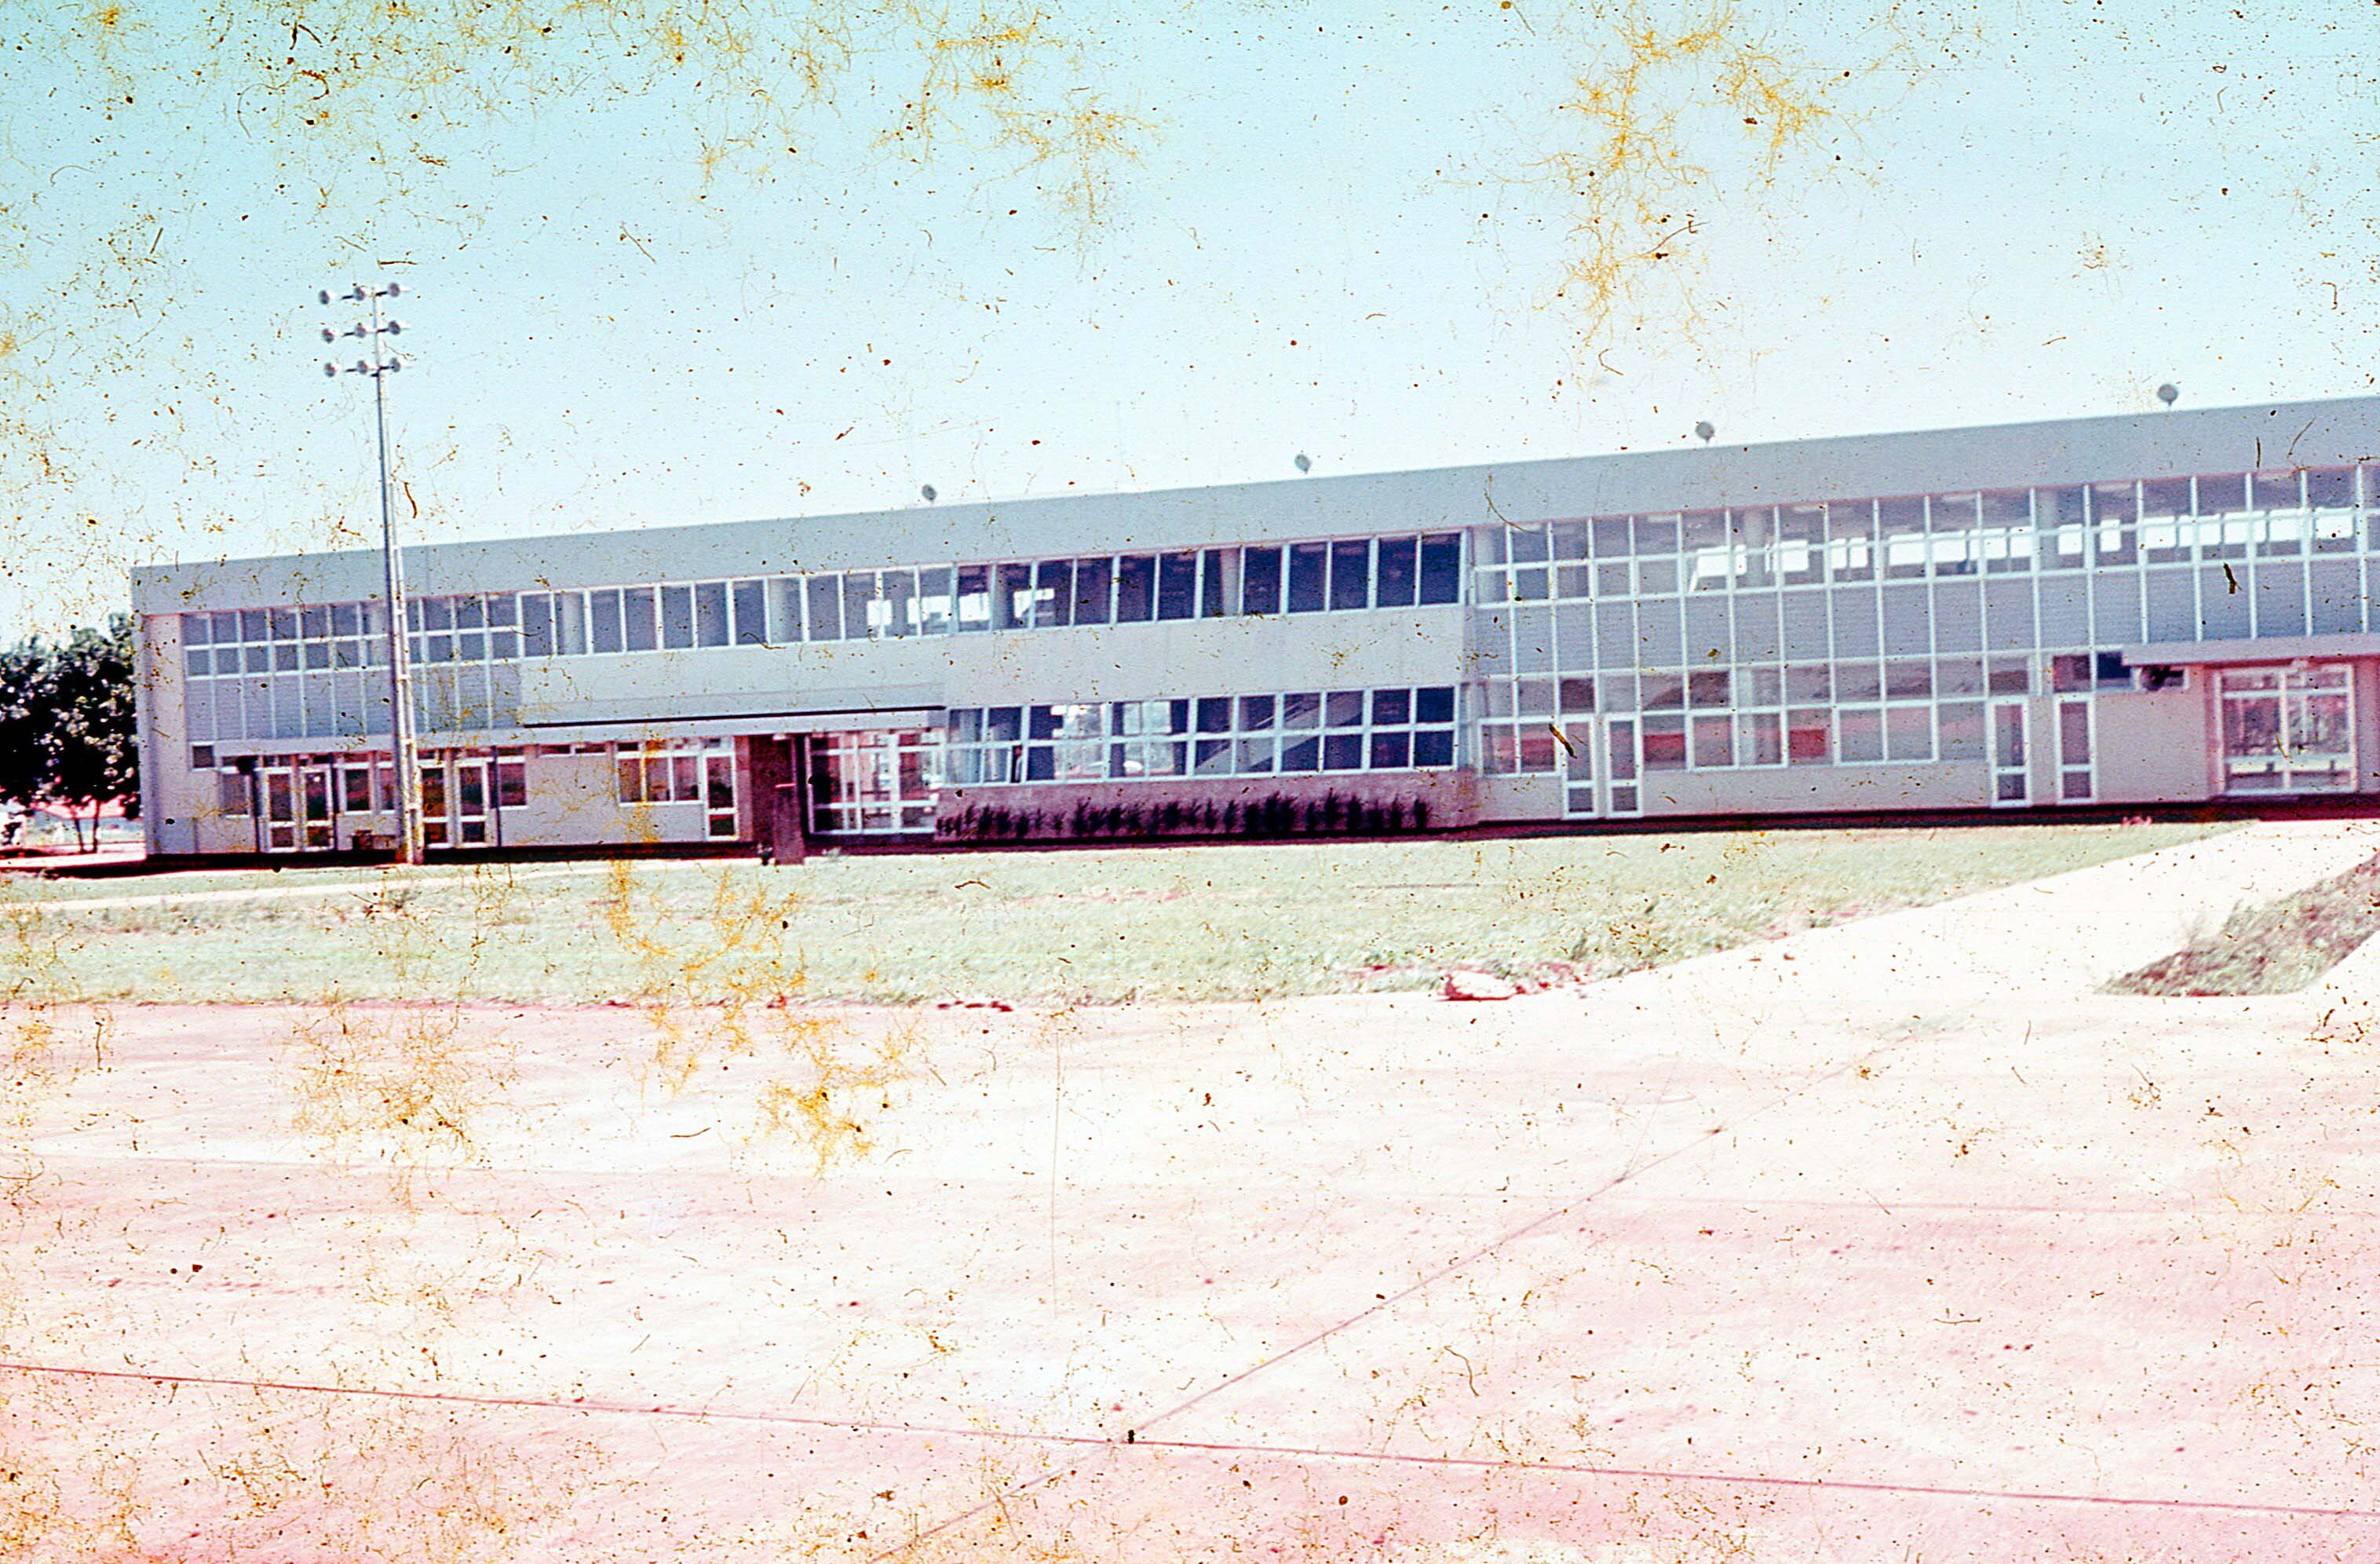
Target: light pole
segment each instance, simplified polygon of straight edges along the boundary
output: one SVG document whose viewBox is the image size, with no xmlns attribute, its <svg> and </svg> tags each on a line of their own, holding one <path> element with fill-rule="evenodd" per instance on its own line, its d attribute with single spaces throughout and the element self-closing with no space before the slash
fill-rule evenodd
<svg viewBox="0 0 2380 1564">
<path fill-rule="evenodd" d="M 401 323 L 383 319 L 382 301 L 401 295 L 401 285 L 393 281 L 384 287 L 368 288 L 358 283 L 338 299 L 370 306 L 371 317 L 342 332 L 326 325 L 321 331 L 324 342 L 335 342 L 342 336 L 357 337 L 369 355 L 346 366 L 324 362 L 326 377 L 346 373 L 369 375 L 373 381 L 385 580 L 385 591 L 398 861 L 416 866 L 423 861 L 420 780 L 417 764 L 405 587 L 401 557 L 394 530 L 383 379 L 404 366 L 382 339 L 401 333 Z M 328 289 L 317 295 L 324 306 L 334 302 Z"/>
</svg>

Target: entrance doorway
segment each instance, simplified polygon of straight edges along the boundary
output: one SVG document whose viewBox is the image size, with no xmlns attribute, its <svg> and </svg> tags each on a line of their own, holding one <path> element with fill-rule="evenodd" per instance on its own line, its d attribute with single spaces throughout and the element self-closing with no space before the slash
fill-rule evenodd
<svg viewBox="0 0 2380 1564">
<path fill-rule="evenodd" d="M 810 737 L 810 831 L 819 837 L 889 834 L 930 836 L 935 830 L 936 808 L 942 770 L 941 735 L 933 730 L 904 729 L 825 733 Z"/>
<path fill-rule="evenodd" d="M 1641 758 L 1641 739 L 1639 720 L 1633 716 L 1614 716 L 1605 718 L 1607 762 L 1606 813 L 1615 817 L 1634 817 L 1642 814 L 1640 782 Z"/>
<path fill-rule="evenodd" d="M 2218 676 L 2224 792 L 2228 794 L 2314 793 L 2352 791 L 2356 776 L 2351 671 L 2346 664 L 2223 670 Z"/>
<path fill-rule="evenodd" d="M 490 760 L 484 757 L 447 756 L 423 760 L 420 769 L 423 843 L 427 847 L 478 847 L 490 845 Z"/>
<path fill-rule="evenodd" d="M 328 762 L 288 762 L 260 766 L 258 776 L 262 806 L 262 847 L 269 852 L 327 850 L 336 842 L 336 798 L 334 787 L 334 768 Z"/>
<path fill-rule="evenodd" d="M 2032 801 L 2027 740 L 2028 703 L 2021 699 L 1992 702 L 1989 714 L 1990 755 L 1994 787 L 1992 800 L 1994 807 L 2022 807 Z"/>
</svg>

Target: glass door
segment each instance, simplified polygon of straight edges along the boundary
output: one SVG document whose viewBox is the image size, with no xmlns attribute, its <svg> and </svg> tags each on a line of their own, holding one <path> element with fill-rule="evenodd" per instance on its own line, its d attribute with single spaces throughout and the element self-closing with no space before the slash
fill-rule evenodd
<svg viewBox="0 0 2380 1564">
<path fill-rule="evenodd" d="M 1641 739 L 1638 721 L 1634 716 L 1616 716 L 1605 718 L 1607 765 L 1607 814 L 1616 817 L 1633 817 L 1642 814 L 1639 777 Z"/>
<path fill-rule="evenodd" d="M 1597 813 L 1595 782 L 1595 752 L 1598 745 L 1593 719 L 1576 719 L 1566 722 L 1558 729 L 1565 775 L 1565 816 L 1572 818 L 1590 817 Z"/>
<path fill-rule="evenodd" d="M 811 741 L 811 829 L 815 835 L 932 834 L 941 773 L 940 733 L 923 730 L 878 730 L 819 734 Z"/>
<path fill-rule="evenodd" d="M 299 791 L 302 814 L 300 837 L 305 849 L 324 851 L 335 846 L 335 800 L 333 790 L 332 766 L 325 764 L 299 767 Z"/>
<path fill-rule="evenodd" d="M 261 768 L 260 776 L 263 811 L 263 844 L 266 851 L 284 852 L 298 850 L 299 840 L 298 811 L 298 781 L 296 768 L 285 764 Z"/>
<path fill-rule="evenodd" d="M 2345 664 L 2300 667 L 2225 670 L 2219 677 L 2225 793 L 2231 794 L 2353 791 L 2356 774 L 2350 671 Z"/>
<path fill-rule="evenodd" d="M 420 767 L 422 833 L 425 847 L 478 847 L 491 844 L 492 761 L 485 756 L 443 755 L 424 760 Z"/>
<path fill-rule="evenodd" d="M 2027 703 L 2022 699 L 1992 702 L 1990 712 L 1990 745 L 1994 788 L 1992 800 L 1994 807 L 2018 807 L 2031 803 L 2030 777 L 2027 745 Z"/>
<path fill-rule="evenodd" d="M 444 847 L 451 841 L 448 815 L 448 790 L 445 766 L 443 762 L 430 761 L 420 765 L 420 806 L 422 840 L 426 847 Z"/>
<path fill-rule="evenodd" d="M 708 740 L 703 756 L 707 837 L 712 840 L 732 839 L 737 836 L 735 771 L 735 754 L 728 740 Z"/>
<path fill-rule="evenodd" d="M 2088 802 L 2095 799 L 2095 776 L 2094 764 L 2095 710 L 2091 696 L 2060 697 L 2056 703 L 2058 775 L 2058 800 L 2062 802 Z"/>
<path fill-rule="evenodd" d="M 488 845 L 490 838 L 489 803 L 491 762 L 486 758 L 456 758 L 448 762 L 454 776 L 451 791 L 450 840 L 454 845 L 470 847 Z"/>
</svg>

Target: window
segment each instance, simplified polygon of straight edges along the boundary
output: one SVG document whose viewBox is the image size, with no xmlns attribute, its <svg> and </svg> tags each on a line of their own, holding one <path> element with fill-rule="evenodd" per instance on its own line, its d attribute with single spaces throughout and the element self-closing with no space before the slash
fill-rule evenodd
<svg viewBox="0 0 2380 1564">
<path fill-rule="evenodd" d="M 766 613 L 765 582 L 757 579 L 734 581 L 731 591 L 734 643 L 740 646 L 767 644 L 771 639 Z"/>
<path fill-rule="evenodd" d="M 1232 579 L 1235 573 L 1237 549 L 1208 549 L 1202 554 L 1200 615 L 1207 617 L 1225 617 L 1231 599 Z"/>
<path fill-rule="evenodd" d="M 1418 548 L 1418 538 L 1381 539 L 1378 546 L 1376 600 L 1380 607 L 1407 607 L 1416 604 Z"/>
<path fill-rule="evenodd" d="M 1033 629 L 1062 628 L 1072 623 L 1074 560 L 1044 560 L 1038 565 L 1031 617 L 1026 623 Z"/>
<path fill-rule="evenodd" d="M 693 587 L 695 643 L 703 647 L 721 647 L 730 643 L 728 582 L 710 580 Z"/>
<path fill-rule="evenodd" d="M 1419 603 L 1423 605 L 1446 605 L 1460 602 L 1461 533 L 1450 532 L 1422 536 L 1419 543 Z"/>
<path fill-rule="evenodd" d="M 1361 610 L 1371 606 L 1371 544 L 1368 539 L 1332 543 L 1330 552 L 1330 607 L 1335 611 Z"/>
<path fill-rule="evenodd" d="M 876 574 L 872 571 L 850 571 L 840 576 L 843 637 L 847 640 L 863 640 L 880 635 L 883 629 L 878 616 Z"/>
<path fill-rule="evenodd" d="M 1682 771 L 1687 769 L 1687 747 L 1684 717 L 1677 715 L 1647 715 L 1643 719 L 1641 737 L 1644 769 L 1648 772 Z"/>
<path fill-rule="evenodd" d="M 807 585 L 808 639 L 815 641 L 832 641 L 842 638 L 842 602 L 840 578 L 832 574 L 809 577 Z"/>
<path fill-rule="evenodd" d="M 993 618 L 990 567 L 983 565 L 961 566 L 954 572 L 955 616 L 953 629 L 962 633 L 986 630 L 991 628 Z"/>
<path fill-rule="evenodd" d="M 1269 615 L 1281 612 L 1282 578 L 1281 550 L 1275 547 L 1251 548 L 1242 550 L 1243 580 L 1242 613 L 1249 615 Z"/>
<path fill-rule="evenodd" d="M 655 592 L 651 587 L 625 588 L 621 594 L 621 611 L 623 629 L 623 648 L 629 652 L 650 651 L 656 649 L 657 627 Z"/>
<path fill-rule="evenodd" d="M 1075 563 L 1072 618 L 1075 625 L 1104 625 L 1110 621 L 1112 594 L 1112 560 L 1104 557 L 1078 559 Z"/>
<path fill-rule="evenodd" d="M 1156 561 L 1154 556 L 1129 556 L 1116 561 L 1116 603 L 1114 620 L 1119 624 L 1146 622 L 1154 617 L 1155 598 Z"/>
<path fill-rule="evenodd" d="M 691 587 L 681 585 L 665 585 L 659 589 L 661 644 L 665 649 L 685 649 L 694 645 L 693 595 Z"/>
<path fill-rule="evenodd" d="M 1289 547 L 1287 606 L 1292 614 L 1323 611 L 1327 605 L 1326 579 L 1328 546 L 1321 544 L 1300 544 Z"/>
<path fill-rule="evenodd" d="M 1161 621 L 1187 619 L 1196 617 L 1197 580 L 1197 556 L 1191 552 L 1174 552 L 1159 556 L 1158 617 Z"/>
</svg>

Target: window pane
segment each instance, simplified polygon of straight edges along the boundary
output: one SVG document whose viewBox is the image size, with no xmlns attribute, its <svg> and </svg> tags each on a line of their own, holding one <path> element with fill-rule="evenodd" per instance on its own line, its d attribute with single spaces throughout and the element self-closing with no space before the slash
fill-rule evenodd
<svg viewBox="0 0 2380 1564">
<path fill-rule="evenodd" d="M 1372 692 L 1372 722 L 1375 727 L 1404 726 L 1412 720 L 1412 693 L 1408 689 L 1379 689 Z"/>
<path fill-rule="evenodd" d="M 949 567 L 931 567 L 917 570 L 917 595 L 914 602 L 912 618 L 919 634 L 941 635 L 952 632 L 954 612 L 953 570 Z"/>
<path fill-rule="evenodd" d="M 2149 480 L 2141 485 L 2142 514 L 2150 518 L 2168 518 L 2189 515 L 2192 508 L 2192 482 L 2187 478 Z"/>
<path fill-rule="evenodd" d="M 1370 606 L 1370 544 L 1368 540 L 1347 540 L 1330 544 L 1329 605 L 1333 611 L 1362 609 Z"/>
<path fill-rule="evenodd" d="M 2299 473 L 2292 470 L 2255 473 L 2251 477 L 2251 503 L 2252 509 L 2294 510 L 2300 508 L 2301 501 Z"/>
<path fill-rule="evenodd" d="M 1175 552 L 1160 556 L 1157 617 L 1162 620 L 1186 619 L 1195 617 L 1197 580 L 1197 556 L 1191 552 Z"/>
<path fill-rule="evenodd" d="M 591 644 L 596 654 L 613 654 L 623 650 L 622 595 L 618 589 L 603 589 L 590 593 Z"/>
<path fill-rule="evenodd" d="M 1825 708 L 1793 710 L 1787 715 L 1787 743 L 1789 763 L 1795 764 L 1827 764 L 1831 763 L 1830 736 L 1830 714 Z"/>
<path fill-rule="evenodd" d="M 1454 717 L 1454 691 L 1452 687 L 1424 687 L 1416 691 L 1415 721 L 1427 724 L 1451 723 Z"/>
<path fill-rule="evenodd" d="M 2314 507 L 2348 507 L 2354 504 L 2354 469 L 2350 468 L 2310 470 L 2304 474 L 2307 502 Z"/>
<path fill-rule="evenodd" d="M 1243 613 L 1252 615 L 1276 614 L 1281 611 L 1281 555 L 1277 547 L 1242 549 L 1243 588 Z"/>
<path fill-rule="evenodd" d="M 657 629 L 655 593 L 650 587 L 625 589 L 621 595 L 624 649 L 630 652 L 649 651 L 655 648 Z"/>
<path fill-rule="evenodd" d="M 1839 758 L 1845 763 L 1873 762 L 1883 758 L 1882 712 L 1876 707 L 1849 707 L 1838 712 L 1837 736 Z"/>
<path fill-rule="evenodd" d="M 1034 628 L 1061 628 L 1070 624 L 1073 601 L 1073 560 L 1044 560 L 1038 566 L 1032 623 Z"/>
<path fill-rule="evenodd" d="M 1453 734 L 1451 729 L 1422 729 L 1414 735 L 1412 764 L 1416 767 L 1444 767 L 1453 764 Z"/>
<path fill-rule="evenodd" d="M 1376 732 L 1371 736 L 1370 764 L 1371 769 L 1405 769 L 1411 764 L 1411 735 L 1402 731 L 1391 732 Z"/>
<path fill-rule="evenodd" d="M 1156 561 L 1152 556 L 1123 556 L 1116 564 L 1116 603 L 1113 620 L 1118 623 L 1136 623 L 1148 621 L 1154 616 Z"/>
<path fill-rule="evenodd" d="M 724 646 L 729 643 L 728 589 L 724 580 L 698 583 L 694 589 L 695 628 L 696 644 L 706 647 Z"/>
<path fill-rule="evenodd" d="M 811 576 L 807 582 L 808 639 L 820 641 L 840 640 L 842 636 L 841 585 L 839 577 L 832 575 Z"/>
<path fill-rule="evenodd" d="M 694 644 L 692 590 L 688 585 L 662 586 L 660 591 L 662 645 L 670 649 L 684 649 Z"/>
<path fill-rule="evenodd" d="M 853 571 L 841 576 L 844 634 L 845 639 L 865 639 L 876 631 L 874 603 L 876 588 L 875 573 L 871 571 Z"/>
<path fill-rule="evenodd" d="M 1236 549 L 1208 549 L 1202 553 L 1200 607 L 1200 617 L 1214 617 L 1226 616 L 1232 599 L 1232 579 L 1236 573 Z"/>
<path fill-rule="evenodd" d="M 1930 761 L 1934 758 L 1931 706 L 1893 706 L 1887 709 L 1888 758 L 1894 761 L 1915 762 Z"/>
<path fill-rule="evenodd" d="M 1238 728 L 1243 732 L 1255 732 L 1269 729 L 1273 725 L 1275 715 L 1275 699 L 1269 695 L 1240 697 Z"/>
<path fill-rule="evenodd" d="M 1742 758 L 1743 764 L 1755 765 L 1775 765 L 1782 763 L 1782 751 L 1780 718 L 1775 712 L 1748 714 L 1741 719 L 1743 728 L 1743 746 L 1747 751 Z"/>
<path fill-rule="evenodd" d="M 1033 566 L 1026 563 L 1010 562 L 996 567 L 993 597 L 993 627 L 998 629 L 1028 629 L 1034 626 L 1033 605 L 1034 602 Z"/>
<path fill-rule="evenodd" d="M 1681 771 L 1687 767 L 1687 745 L 1684 718 L 1681 716 L 1649 716 L 1644 719 L 1641 739 L 1644 769 L 1647 771 Z"/>
<path fill-rule="evenodd" d="M 1290 613 L 1321 612 L 1326 605 L 1328 547 L 1321 544 L 1291 544 L 1289 552 L 1287 605 Z"/>
<path fill-rule="evenodd" d="M 1106 557 L 1090 557 L 1075 560 L 1072 618 L 1075 625 L 1104 625 L 1110 620 L 1112 561 Z"/>
<path fill-rule="evenodd" d="M 551 600 L 545 593 L 522 594 L 520 601 L 522 654 L 530 657 L 541 657 L 552 654 Z"/>
<path fill-rule="evenodd" d="M 1357 727 L 1363 725 L 1366 703 L 1366 692 L 1361 690 L 1330 691 L 1325 698 L 1325 724 L 1331 728 Z"/>
<path fill-rule="evenodd" d="M 989 629 L 992 624 L 991 569 L 986 564 L 959 567 L 955 572 L 955 629 L 963 633 Z"/>
<path fill-rule="evenodd" d="M 1733 765 L 1733 719 L 1729 715 L 1694 716 L 1692 724 L 1693 764 L 1698 768 L 1720 768 Z"/>
<path fill-rule="evenodd" d="M 1460 601 L 1461 533 L 1449 532 L 1425 535 L 1419 544 L 1419 603 L 1425 605 L 1452 604 Z"/>
<path fill-rule="evenodd" d="M 734 641 L 739 645 L 766 644 L 770 639 L 766 618 L 765 583 L 759 579 L 735 581 L 733 591 Z"/>
<path fill-rule="evenodd" d="M 878 635 L 905 638 L 917 632 L 916 598 L 916 572 L 908 568 L 880 572 L 878 603 L 871 609 L 871 617 Z"/>
</svg>

